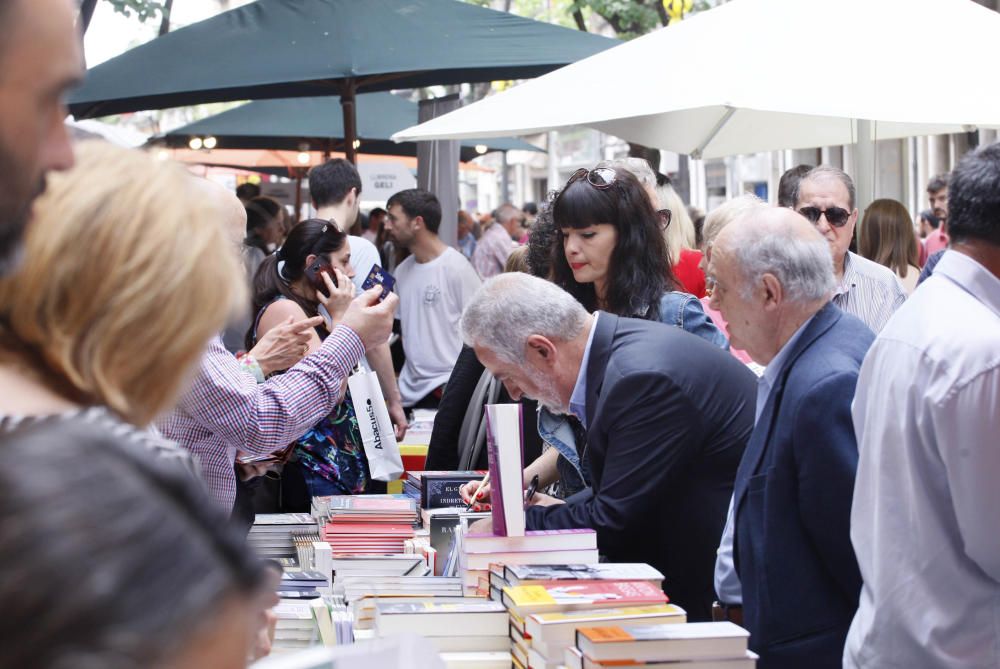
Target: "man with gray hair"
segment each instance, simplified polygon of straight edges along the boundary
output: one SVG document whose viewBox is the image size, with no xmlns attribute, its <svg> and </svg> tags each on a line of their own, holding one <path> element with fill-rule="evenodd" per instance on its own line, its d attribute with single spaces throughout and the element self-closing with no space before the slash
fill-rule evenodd
<svg viewBox="0 0 1000 669">
<path fill-rule="evenodd" d="M 714 554 L 723 525 L 736 469 L 752 427 L 754 380 L 750 372 L 726 352 L 681 329 L 601 312 L 591 315 L 565 291 L 546 280 L 511 272 L 488 281 L 466 308 L 461 324 L 463 338 L 487 369 L 504 383 L 513 399 L 528 396 L 555 413 L 576 415 L 588 433 L 582 458 L 590 468 L 592 486 L 564 501 L 537 494 L 527 512 L 528 530 L 591 528 L 597 531 L 599 550 L 613 562 L 648 562 L 664 574 L 667 593 L 694 621 L 710 619 Z"/>
<path fill-rule="evenodd" d="M 471 259 L 473 266 L 483 280 L 497 275 L 503 272 L 506 262 L 516 244 L 516 240 L 523 234 L 522 223 L 525 217 L 521 211 L 509 203 L 501 205 L 497 210 L 495 222 L 484 233 L 477 243 Z"/>
<path fill-rule="evenodd" d="M 708 270 L 715 283 L 711 303 L 729 323 L 730 340 L 766 368 L 757 385 L 756 424 L 738 471 L 733 494 L 734 563 L 742 586 L 743 624 L 751 632 L 750 647 L 760 655 L 760 667 L 839 667 L 847 631 L 857 606 L 861 580 L 849 536 L 850 512 L 858 454 L 851 414 L 851 404 L 863 358 L 874 338 L 869 327 L 830 302 L 835 285 L 826 242 L 804 218 L 785 207 L 753 210 L 724 228 L 714 243 Z"/>
<path fill-rule="evenodd" d="M 857 317 L 876 333 L 882 329 L 895 311 L 906 300 L 907 294 L 899 280 L 891 270 L 849 251 L 859 213 L 855 206 L 855 188 L 851 177 L 838 168 L 822 165 L 808 172 L 799 182 L 795 209 L 812 223 L 827 240 L 832 254 L 836 284 L 832 300 L 840 309 Z"/>
</svg>

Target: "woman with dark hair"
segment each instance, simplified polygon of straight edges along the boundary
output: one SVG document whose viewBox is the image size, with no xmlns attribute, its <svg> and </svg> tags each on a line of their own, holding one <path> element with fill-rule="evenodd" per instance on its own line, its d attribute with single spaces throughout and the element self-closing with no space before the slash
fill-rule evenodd
<svg viewBox="0 0 1000 669">
<path fill-rule="evenodd" d="M 319 315 L 324 316 L 325 326 L 318 327 L 307 345 L 306 355 L 319 347 L 322 340 L 340 319 L 354 295 L 353 270 L 347 236 L 328 220 L 309 219 L 295 226 L 277 253 L 267 258 L 261 265 L 255 277 L 253 303 L 256 317 L 245 338 L 248 350 L 269 330 L 286 322 Z M 354 410 L 348 394 L 338 407 L 296 442 L 292 453 L 293 461 L 287 463 L 282 475 L 293 477 L 300 471 L 309 495 L 356 494 L 372 490 L 371 481 Z M 282 509 L 308 511 L 308 499 L 291 499 L 286 494 Z"/>
<path fill-rule="evenodd" d="M 860 255 L 887 267 L 894 271 L 909 295 L 915 290 L 920 271 L 919 266 L 919 248 L 908 211 L 902 203 L 892 199 L 877 199 L 871 203 L 865 211 L 861 224 L 859 247 Z"/>
<path fill-rule="evenodd" d="M 255 556 L 200 484 L 176 468 L 101 427 L 65 419 L 34 425 L 0 437 L 0 449 L 7 460 L 0 472 L 0 634 L 0 667 L 123 669 L 201 667 L 233 669 L 245 667 L 267 607 L 276 604 L 277 575 Z"/>
<path fill-rule="evenodd" d="M 654 320 L 682 328 L 724 349 L 729 349 L 726 337 L 709 321 L 695 296 L 679 291 L 671 270 L 668 252 L 662 231 L 670 222 L 670 210 L 655 211 L 646 191 L 631 172 L 613 167 L 599 167 L 593 170 L 579 169 L 552 202 L 552 216 L 558 235 L 552 250 L 552 281 L 576 297 L 589 311 L 601 310 L 623 316 Z"/>
</svg>

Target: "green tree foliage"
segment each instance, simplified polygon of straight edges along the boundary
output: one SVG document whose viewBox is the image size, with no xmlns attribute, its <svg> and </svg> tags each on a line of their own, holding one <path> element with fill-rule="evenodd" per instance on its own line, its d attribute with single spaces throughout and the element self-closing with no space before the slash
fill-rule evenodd
<svg viewBox="0 0 1000 669">
<path fill-rule="evenodd" d="M 138 18 L 140 22 L 145 22 L 152 19 L 163 16 L 167 4 L 165 0 L 107 0 L 116 9 L 114 10 L 130 18 L 134 16 Z"/>
</svg>

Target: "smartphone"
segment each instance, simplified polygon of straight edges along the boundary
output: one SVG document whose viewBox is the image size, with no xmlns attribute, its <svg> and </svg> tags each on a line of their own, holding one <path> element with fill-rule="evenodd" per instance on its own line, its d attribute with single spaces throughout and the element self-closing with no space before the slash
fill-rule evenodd
<svg viewBox="0 0 1000 669">
<path fill-rule="evenodd" d="M 379 299 L 381 301 L 385 299 L 392 290 L 396 281 L 393 276 L 376 264 L 372 268 L 362 285 L 362 290 L 367 290 L 376 285 L 382 286 L 382 293 Z"/>
<path fill-rule="evenodd" d="M 322 256 L 318 256 L 314 262 L 305 269 L 304 273 L 313 288 L 328 297 L 329 293 L 325 282 L 322 277 L 322 273 L 330 276 L 334 286 L 338 285 L 337 278 L 335 272 L 327 259 Z"/>
</svg>

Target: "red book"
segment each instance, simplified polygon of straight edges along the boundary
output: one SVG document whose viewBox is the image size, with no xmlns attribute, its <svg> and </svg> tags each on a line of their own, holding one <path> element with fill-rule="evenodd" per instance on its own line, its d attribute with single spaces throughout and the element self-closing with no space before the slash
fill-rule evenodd
<svg viewBox="0 0 1000 669">
<path fill-rule="evenodd" d="M 406 525 L 397 525 L 378 523 L 328 523 L 324 529 L 325 535 L 378 535 L 402 537 L 409 538 L 413 536 L 414 532 L 412 526 Z"/>
</svg>

